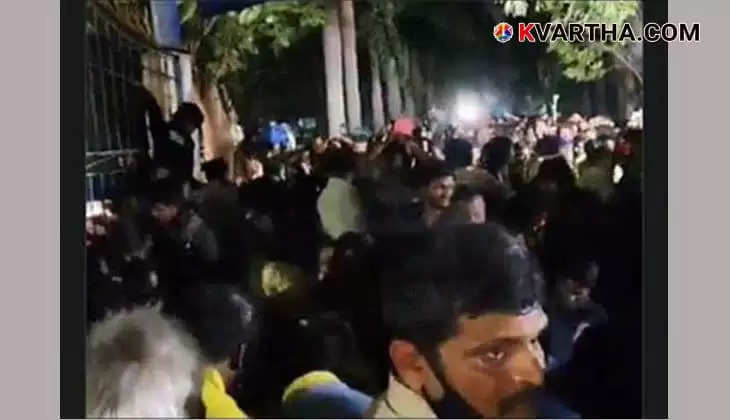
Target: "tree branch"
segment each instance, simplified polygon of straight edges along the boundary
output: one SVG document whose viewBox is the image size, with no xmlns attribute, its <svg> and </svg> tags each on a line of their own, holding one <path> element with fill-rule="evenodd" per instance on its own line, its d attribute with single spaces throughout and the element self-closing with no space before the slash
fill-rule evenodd
<svg viewBox="0 0 730 420">
<path fill-rule="evenodd" d="M 201 38 L 207 37 L 214 27 L 215 23 L 218 21 L 219 16 L 213 16 L 209 21 L 205 23 L 205 24 Z"/>
<path fill-rule="evenodd" d="M 642 87 L 643 85 L 643 77 L 633 65 L 624 57 L 617 51 L 604 45 L 601 45 L 601 49 L 606 52 L 610 53 L 611 55 L 617 59 L 636 77 Z"/>
</svg>

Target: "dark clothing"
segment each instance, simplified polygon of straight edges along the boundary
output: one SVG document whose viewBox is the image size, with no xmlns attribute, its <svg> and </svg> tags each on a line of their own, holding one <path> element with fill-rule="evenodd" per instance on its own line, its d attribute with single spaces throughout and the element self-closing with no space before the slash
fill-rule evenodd
<svg viewBox="0 0 730 420">
<path fill-rule="evenodd" d="M 199 202 L 197 210 L 201 217 L 214 233 L 219 243 L 221 268 L 226 277 L 235 282 L 242 281 L 246 269 L 248 250 L 245 240 L 244 225 L 244 212 L 239 204 L 237 187 L 228 181 L 212 181 L 205 185 L 199 192 Z"/>
<path fill-rule="evenodd" d="M 611 212 L 613 221 L 607 230 L 609 235 L 601 262 L 601 276 L 593 294 L 598 302 L 604 304 L 611 321 L 603 325 L 587 329 L 575 344 L 572 360 L 561 369 L 548 375 L 549 383 L 561 397 L 586 418 L 637 418 L 641 416 L 642 404 L 642 352 L 640 348 L 642 341 L 641 305 L 642 295 L 642 258 L 641 195 L 639 189 L 623 191 L 619 189 Z"/>
<path fill-rule="evenodd" d="M 122 261 L 118 269 L 111 271 L 103 257 L 92 247 L 88 247 L 87 252 L 87 321 L 89 325 L 102 319 L 110 313 L 114 313 L 124 308 L 129 309 L 137 305 L 142 305 L 154 301 L 157 297 L 156 285 L 151 283 L 151 273 L 150 268 L 145 261 L 135 258 L 128 260 Z"/>
<path fill-rule="evenodd" d="M 581 324 L 587 324 L 588 328 L 600 325 L 607 321 L 607 316 L 604 310 L 600 306 L 596 305 L 589 309 L 568 314 L 564 313 L 559 313 L 551 314 L 549 318 L 550 322 L 546 333 L 547 341 L 545 349 L 549 359 L 548 370 L 558 369 L 567 363 L 572 359 L 574 346 L 574 338 Z"/>
<path fill-rule="evenodd" d="M 154 243 L 152 252 L 158 266 L 158 271 L 162 293 L 165 293 L 180 285 L 196 283 L 202 279 L 208 279 L 220 275 L 220 258 L 218 242 L 215 235 L 199 216 L 191 211 L 185 211 L 170 227 L 158 228 L 153 238 Z"/>
<path fill-rule="evenodd" d="M 154 159 L 157 165 L 165 168 L 171 171 L 177 177 L 182 180 L 189 180 L 193 178 L 194 155 L 195 145 L 190 135 L 182 133 L 172 125 L 168 125 L 167 130 L 162 132 L 154 141 Z"/>
<path fill-rule="evenodd" d="M 550 418 L 555 419 L 580 419 L 581 417 L 578 413 L 567 407 L 562 401 L 547 393 L 541 393 L 538 399 L 537 406 L 537 418 L 542 418 L 546 419 Z"/>
<path fill-rule="evenodd" d="M 355 184 L 362 198 L 368 227 L 371 232 L 375 234 L 401 229 L 400 223 L 402 223 L 404 217 L 410 220 L 408 208 L 412 206 L 415 195 L 412 190 L 405 185 L 399 177 L 391 176 L 377 181 L 363 179 L 357 180 Z"/>
</svg>

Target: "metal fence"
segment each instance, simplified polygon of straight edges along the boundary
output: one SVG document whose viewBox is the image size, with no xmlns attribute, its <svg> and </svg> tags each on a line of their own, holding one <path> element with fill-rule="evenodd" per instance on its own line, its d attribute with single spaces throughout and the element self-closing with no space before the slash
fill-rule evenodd
<svg viewBox="0 0 730 420">
<path fill-rule="evenodd" d="M 102 200 L 114 197 L 125 189 L 127 164 L 132 156 L 149 152 L 151 140 L 146 126 L 139 127 L 139 120 L 132 117 L 139 115 L 140 95 L 151 94 L 160 108 L 163 118 L 168 119 L 179 103 L 181 98 L 180 63 L 176 54 L 159 50 L 132 37 L 116 22 L 91 3 L 87 15 L 85 47 L 86 63 L 85 147 L 86 155 L 86 202 Z"/>
</svg>

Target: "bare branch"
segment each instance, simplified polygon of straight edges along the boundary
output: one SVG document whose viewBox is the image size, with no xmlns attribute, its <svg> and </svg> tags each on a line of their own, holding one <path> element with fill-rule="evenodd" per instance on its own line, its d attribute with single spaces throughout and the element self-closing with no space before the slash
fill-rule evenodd
<svg viewBox="0 0 730 420">
<path fill-rule="evenodd" d="M 206 36 L 211 32 L 214 27 L 215 24 L 218 20 L 219 16 L 213 16 L 207 23 L 206 21 L 201 38 L 205 37 Z"/>
<path fill-rule="evenodd" d="M 637 79 L 643 87 L 643 78 L 639 71 L 622 55 L 615 49 L 613 49 L 601 44 L 600 46 L 602 50 L 609 53 L 623 64 Z"/>
</svg>

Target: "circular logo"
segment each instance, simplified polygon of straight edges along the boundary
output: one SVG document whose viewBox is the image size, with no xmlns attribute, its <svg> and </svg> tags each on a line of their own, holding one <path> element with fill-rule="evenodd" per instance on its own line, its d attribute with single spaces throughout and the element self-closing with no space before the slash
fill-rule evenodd
<svg viewBox="0 0 730 420">
<path fill-rule="evenodd" d="M 500 42 L 504 43 L 508 41 L 512 38 L 513 34 L 513 26 L 507 23 L 503 22 L 495 25 L 493 32 L 495 39 Z"/>
</svg>

